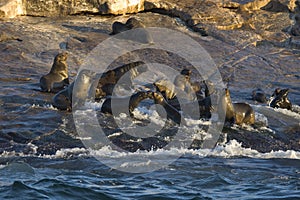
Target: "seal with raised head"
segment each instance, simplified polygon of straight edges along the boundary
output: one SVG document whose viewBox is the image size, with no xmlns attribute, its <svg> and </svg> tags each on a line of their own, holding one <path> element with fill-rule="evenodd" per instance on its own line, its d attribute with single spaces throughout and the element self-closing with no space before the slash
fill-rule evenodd
<svg viewBox="0 0 300 200">
<path fill-rule="evenodd" d="M 84 69 L 79 72 L 76 78 L 76 81 L 71 83 L 70 85 L 57 93 L 52 99 L 52 105 L 56 108 L 60 109 L 61 110 L 66 110 L 71 111 L 72 109 L 72 103 L 73 101 L 73 106 L 74 108 L 78 108 L 84 104 L 85 100 L 89 99 L 89 98 L 93 97 L 93 94 L 90 89 L 92 84 L 95 73 L 89 70 Z M 76 93 L 73 93 L 73 88 L 76 87 Z"/>
<path fill-rule="evenodd" d="M 289 89 L 284 89 L 276 88 L 274 92 L 269 101 L 270 102 L 269 105 L 274 108 L 281 108 L 290 110 L 292 109 L 292 105 L 289 99 L 288 98 Z"/>
<path fill-rule="evenodd" d="M 68 55 L 69 54 L 67 52 L 56 54 L 53 64 L 49 73 L 45 75 L 40 78 L 40 86 L 42 90 L 42 91 L 51 92 L 56 92 L 59 90 L 63 89 L 64 87 L 65 86 L 69 84 L 68 73 L 68 67 L 66 62 Z"/>
<path fill-rule="evenodd" d="M 135 108 L 137 108 L 140 102 L 148 98 L 149 99 L 153 99 L 153 95 L 152 92 L 148 91 L 140 91 L 128 97 L 110 97 L 106 98 L 102 105 L 101 110 L 101 112 L 105 113 L 114 114 L 112 113 L 112 109 L 113 110 L 117 113 L 113 113 L 117 115 L 118 115 L 121 113 L 125 113 L 130 115 L 131 117 L 133 112 Z"/>
<path fill-rule="evenodd" d="M 258 102 L 262 103 L 266 103 L 267 101 L 267 99 L 265 93 L 261 90 L 263 89 L 258 88 L 260 89 L 254 90 L 252 92 L 252 100 Z"/>
<path fill-rule="evenodd" d="M 225 90 L 225 94 L 223 100 L 224 101 L 222 106 L 226 113 L 225 117 L 225 121 L 227 121 L 231 123 L 231 124 L 235 123 L 239 125 L 244 124 L 246 124 L 251 125 L 255 123 L 255 116 L 253 108 L 248 104 L 246 103 L 232 103 L 230 95 L 229 89 L 226 88 Z"/>
</svg>

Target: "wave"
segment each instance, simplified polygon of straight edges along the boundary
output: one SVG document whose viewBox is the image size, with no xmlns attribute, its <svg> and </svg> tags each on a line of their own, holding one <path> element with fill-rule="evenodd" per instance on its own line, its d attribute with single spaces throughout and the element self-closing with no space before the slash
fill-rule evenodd
<svg viewBox="0 0 300 200">
<path fill-rule="evenodd" d="M 32 144 L 27 144 L 34 150 L 28 154 L 12 151 L 11 152 L 5 151 L 0 154 L 0 157 L 5 158 L 18 156 L 23 157 L 35 157 L 49 159 L 58 159 L 63 158 L 65 159 L 77 157 L 96 157 L 111 158 L 113 159 L 140 156 L 154 156 L 159 155 L 170 156 L 187 155 L 203 157 L 218 157 L 222 158 L 245 157 L 253 158 L 270 159 L 279 158 L 292 159 L 296 159 L 300 160 L 300 151 L 289 150 L 283 151 L 281 150 L 277 151 L 273 151 L 266 153 L 262 153 L 250 148 L 244 148 L 243 145 L 235 140 L 231 140 L 225 144 L 219 144 L 213 149 L 199 149 L 173 148 L 168 150 L 164 149 L 153 149 L 149 151 L 145 151 L 139 150 L 135 152 L 122 152 L 112 149 L 111 146 L 105 146 L 97 150 L 92 149 L 88 148 L 65 148 L 57 150 L 55 154 L 47 155 L 46 154 L 40 155 L 36 155 L 36 149 L 38 147 Z"/>
</svg>

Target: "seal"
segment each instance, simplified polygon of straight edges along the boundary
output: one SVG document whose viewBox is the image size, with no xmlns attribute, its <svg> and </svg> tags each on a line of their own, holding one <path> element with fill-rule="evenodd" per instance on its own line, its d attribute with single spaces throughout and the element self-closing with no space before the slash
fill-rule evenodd
<svg viewBox="0 0 300 200">
<path fill-rule="evenodd" d="M 281 108 L 290 110 L 292 109 L 292 105 L 289 99 L 288 98 L 289 89 L 284 89 L 276 88 L 269 101 L 269 106 L 275 108 Z"/>
<path fill-rule="evenodd" d="M 112 111 L 112 102 L 113 104 L 113 110 L 117 112 L 118 113 L 113 113 L 116 114 L 125 113 L 131 115 L 129 116 L 133 116 L 132 112 L 133 112 L 135 108 L 137 108 L 140 102 L 148 98 L 151 99 L 153 99 L 153 95 L 151 91 L 140 91 L 136 93 L 129 97 L 110 97 L 106 98 L 102 105 L 101 110 L 101 112 L 108 114 L 113 114 Z"/>
<path fill-rule="evenodd" d="M 266 103 L 267 101 L 267 99 L 265 93 L 261 90 L 263 89 L 258 88 L 260 89 L 254 90 L 252 92 L 252 100 L 260 103 Z"/>
<path fill-rule="evenodd" d="M 167 101 L 171 99 L 174 99 L 176 97 L 177 93 L 175 91 L 175 85 L 170 81 L 166 79 L 161 79 L 152 84 L 156 87 L 156 90 L 160 92 L 164 97 Z"/>
<path fill-rule="evenodd" d="M 95 90 L 96 90 L 96 96 L 95 94 L 96 99 L 100 99 L 104 97 L 112 94 L 114 87 L 117 84 L 124 87 L 125 88 L 130 89 L 132 86 L 132 82 L 134 78 L 135 78 L 142 73 L 147 71 L 147 67 L 143 61 L 137 61 L 135 62 L 129 63 L 116 68 L 112 70 L 109 70 L 101 75 Z"/>
<path fill-rule="evenodd" d="M 110 35 L 114 35 L 122 32 L 127 31 L 131 29 L 138 28 L 145 28 L 145 25 L 135 18 L 132 17 L 127 20 L 125 24 L 120 22 L 114 22 L 112 25 L 112 33 L 111 31 Z"/>
<path fill-rule="evenodd" d="M 127 25 L 120 22 L 114 22 L 112 25 L 112 33 L 111 31 L 110 35 L 113 35 L 123 32 L 130 30 L 130 28 L 126 26 Z"/>
<path fill-rule="evenodd" d="M 191 70 L 187 69 L 183 69 L 180 74 L 175 77 L 174 81 L 174 85 L 180 90 L 186 93 L 189 100 L 193 100 L 194 98 L 193 94 L 195 94 L 195 92 L 193 92 L 193 88 L 191 83 L 190 80 Z"/>
<path fill-rule="evenodd" d="M 225 117 L 225 121 L 227 121 L 231 123 L 231 124 L 235 123 L 239 125 L 244 124 L 246 124 L 251 125 L 255 123 L 255 116 L 253 108 L 248 104 L 246 103 L 232 103 L 230 95 L 229 89 L 226 88 L 225 90 L 225 94 L 223 100 L 223 109 L 224 109 L 226 113 Z"/>
<path fill-rule="evenodd" d="M 42 90 L 42 91 L 49 92 L 57 92 L 57 91 L 62 89 L 64 86 L 69 85 L 68 72 L 68 67 L 66 62 L 68 55 L 67 51 L 63 53 L 56 54 L 53 64 L 49 73 L 45 75 L 40 78 L 40 86 Z"/>
<path fill-rule="evenodd" d="M 70 85 L 57 93 L 52 99 L 52 105 L 56 108 L 60 109 L 61 110 L 66 110 L 71 111 L 72 109 L 72 101 L 73 103 L 73 108 L 77 109 L 78 108 L 83 105 L 85 101 L 93 96 L 92 90 L 90 88 L 92 84 L 95 73 L 89 70 L 85 69 L 79 72 L 76 78 L 76 81 L 71 83 Z M 76 87 L 76 93 L 73 93 L 73 88 Z"/>
<path fill-rule="evenodd" d="M 243 124 L 253 125 L 255 122 L 255 116 L 253 108 L 248 104 L 246 103 L 233 103 L 234 110 L 235 114 L 235 123 L 239 125 Z"/>
<path fill-rule="evenodd" d="M 175 123 L 180 125 L 181 124 L 185 125 L 187 124 L 184 118 L 179 112 L 179 111 L 167 102 L 162 94 L 158 92 L 153 92 L 152 94 L 154 101 L 155 104 L 159 104 L 159 105 L 163 106 L 167 114 L 167 119 L 170 119 L 175 122 Z"/>
<path fill-rule="evenodd" d="M 71 111 L 72 109 L 72 92 L 74 84 L 74 82 L 67 87 L 55 94 L 55 95 L 52 99 L 52 103 L 53 107 L 54 107 L 60 110 L 64 110 Z"/>
</svg>

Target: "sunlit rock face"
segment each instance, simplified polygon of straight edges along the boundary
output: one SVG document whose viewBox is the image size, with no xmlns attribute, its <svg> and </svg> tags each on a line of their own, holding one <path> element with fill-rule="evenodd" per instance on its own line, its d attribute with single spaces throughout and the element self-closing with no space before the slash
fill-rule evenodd
<svg viewBox="0 0 300 200">
<path fill-rule="evenodd" d="M 12 18 L 18 15 L 22 15 L 23 13 L 22 0 L 1 0 L 0 3 L 0 17 L 5 17 Z"/>
<path fill-rule="evenodd" d="M 116 15 L 130 13 L 136 13 L 144 10 L 144 0 L 100 0 L 102 1 L 94 0 L 2 0 L 0 3 L 0 17 L 14 17 L 18 15 L 40 16 L 44 16 L 48 17 L 55 16 L 55 17 L 59 16 L 74 15 L 83 13 L 98 14 L 112 14 Z"/>
</svg>

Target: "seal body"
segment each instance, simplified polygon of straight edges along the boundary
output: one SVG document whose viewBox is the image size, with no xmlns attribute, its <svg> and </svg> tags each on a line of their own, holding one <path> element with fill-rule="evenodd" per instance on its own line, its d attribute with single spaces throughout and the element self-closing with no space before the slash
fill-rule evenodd
<svg viewBox="0 0 300 200">
<path fill-rule="evenodd" d="M 67 87 L 57 93 L 52 99 L 52 105 L 57 108 L 61 110 L 68 110 L 68 111 L 72 110 L 72 104 L 74 109 L 78 108 L 83 105 L 85 101 L 93 97 L 94 95 L 91 89 L 92 84 L 95 73 L 91 71 L 84 69 L 79 72 L 76 78 L 76 81 L 71 84 Z M 74 92 L 74 88 L 75 86 L 76 90 Z"/>
<path fill-rule="evenodd" d="M 148 98 L 153 98 L 152 92 L 148 91 L 140 91 L 136 93 L 129 97 L 110 97 L 106 98 L 102 105 L 101 110 L 101 112 L 106 113 L 113 114 L 112 112 L 114 109 L 115 114 L 125 113 L 130 115 L 131 117 L 133 112 L 135 108 L 137 108 L 140 102 Z M 111 107 L 114 106 L 113 108 Z"/>
<path fill-rule="evenodd" d="M 187 97 L 189 100 L 193 100 L 193 94 L 194 94 L 192 85 L 190 81 L 191 70 L 185 69 L 183 69 L 180 74 L 175 77 L 174 81 L 174 85 L 180 90 L 186 93 Z"/>
<path fill-rule="evenodd" d="M 239 125 L 243 124 L 247 124 L 251 125 L 255 123 L 255 116 L 253 108 L 248 104 L 246 103 L 232 103 L 230 96 L 230 93 L 228 89 L 225 89 L 224 103 L 223 106 L 225 106 L 225 110 L 226 114 L 225 117 L 225 121 L 227 121 L 231 123 L 231 124 L 235 123 Z"/>
<path fill-rule="evenodd" d="M 144 62 L 140 61 L 136 61 L 138 62 L 134 62 L 123 65 L 112 70 L 110 70 L 102 74 L 100 78 L 96 87 L 96 99 L 100 99 L 106 96 L 112 95 L 113 90 L 116 84 L 117 84 L 129 90 L 132 86 L 132 80 L 136 77 L 142 73 L 147 71 L 147 67 Z"/>
<path fill-rule="evenodd" d="M 64 110 L 71 111 L 72 109 L 72 92 L 74 84 L 74 82 L 67 87 L 60 91 L 56 94 L 55 95 L 52 99 L 52 105 L 56 108 L 60 110 Z"/>
<path fill-rule="evenodd" d="M 111 35 L 114 35 L 131 29 L 138 28 L 144 28 L 145 26 L 144 24 L 135 18 L 129 18 L 126 22 L 125 24 L 120 22 L 114 22 L 112 25 L 112 30 Z"/>
<path fill-rule="evenodd" d="M 175 85 L 170 81 L 166 79 L 162 79 L 157 81 L 154 83 L 154 85 L 156 88 L 156 90 L 160 92 L 164 97 L 167 101 L 171 99 L 176 98 L 174 97 L 178 94 L 175 91 Z"/>
<path fill-rule="evenodd" d="M 40 86 L 42 90 L 42 91 L 49 92 L 55 92 L 61 89 L 65 86 L 69 84 L 68 73 L 68 69 L 66 61 L 68 56 L 68 53 L 64 52 L 66 53 L 59 53 L 55 58 L 53 64 L 49 73 L 45 75 L 40 78 Z"/>
<path fill-rule="evenodd" d="M 284 89 L 277 88 L 274 92 L 269 101 L 270 102 L 270 106 L 274 108 L 281 108 L 290 110 L 292 109 L 292 105 L 288 98 L 289 89 Z"/>
<path fill-rule="evenodd" d="M 226 87 L 225 91 L 225 95 L 223 99 L 222 98 L 223 102 L 223 110 L 225 110 L 225 121 L 227 121 L 231 123 L 232 125 L 235 121 L 235 114 L 233 105 L 231 99 L 229 90 Z"/>
<path fill-rule="evenodd" d="M 180 125 L 182 123 L 184 125 L 186 125 L 186 122 L 182 115 L 179 112 L 179 111 L 167 102 L 161 93 L 157 92 L 153 92 L 153 97 L 155 105 L 156 104 L 162 105 L 165 110 L 167 114 L 167 119 L 170 119 L 176 123 Z"/>
<path fill-rule="evenodd" d="M 252 93 L 252 100 L 258 102 L 262 103 L 266 103 L 267 101 L 267 99 L 265 93 L 260 89 L 256 89 L 258 90 L 253 90 Z"/>
<path fill-rule="evenodd" d="M 248 104 L 246 103 L 233 103 L 233 105 L 235 116 L 235 123 L 239 125 L 244 124 L 246 124 L 251 125 L 255 123 L 255 116 L 253 108 Z"/>
</svg>

